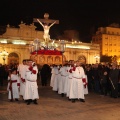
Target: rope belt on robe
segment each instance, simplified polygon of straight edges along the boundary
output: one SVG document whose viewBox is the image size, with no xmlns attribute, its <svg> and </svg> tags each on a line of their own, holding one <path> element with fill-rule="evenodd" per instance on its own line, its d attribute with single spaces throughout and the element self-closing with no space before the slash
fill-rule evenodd
<svg viewBox="0 0 120 120">
<path fill-rule="evenodd" d="M 61 76 L 66 77 L 65 75 L 61 75 Z"/>
<path fill-rule="evenodd" d="M 83 78 L 79 78 L 72 76 L 72 77 L 77 79 L 81 79 Z"/>
<path fill-rule="evenodd" d="M 17 80 L 13 80 L 10 82 L 14 83 L 18 81 Z"/>
<path fill-rule="evenodd" d="M 9 89 L 12 89 L 12 84 L 17 82 L 17 80 L 11 80 L 11 85 L 10 83 Z M 20 86 L 20 83 L 17 83 L 17 86 Z"/>
<path fill-rule="evenodd" d="M 37 82 L 35 81 L 28 80 L 26 81 L 33 82 Z"/>
</svg>

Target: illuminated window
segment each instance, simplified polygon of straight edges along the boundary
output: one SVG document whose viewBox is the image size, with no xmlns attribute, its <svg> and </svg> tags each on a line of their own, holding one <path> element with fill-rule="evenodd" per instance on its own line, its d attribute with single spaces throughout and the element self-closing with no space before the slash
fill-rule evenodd
<svg viewBox="0 0 120 120">
<path fill-rule="evenodd" d="M 109 46 L 112 46 L 112 44 L 109 44 Z"/>
</svg>

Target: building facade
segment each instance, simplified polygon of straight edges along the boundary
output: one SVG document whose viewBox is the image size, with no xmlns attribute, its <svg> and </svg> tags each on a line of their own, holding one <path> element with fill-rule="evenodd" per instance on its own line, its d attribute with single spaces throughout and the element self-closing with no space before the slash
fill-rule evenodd
<svg viewBox="0 0 120 120">
<path fill-rule="evenodd" d="M 21 23 L 19 26 L 19 28 L 11 27 L 9 26 L 11 25 L 7 25 L 6 30 L 6 32 L 1 35 L 0 36 L 0 51 L 2 51 L 4 50 L 8 52 L 8 56 L 5 56 L 5 61 L 3 60 L 3 56 L 0 55 L 0 63 L 6 62 L 5 63 L 5 64 L 16 63 L 21 63 L 23 59 L 28 59 L 31 57 L 31 53 L 30 52 L 29 47 L 33 42 L 33 40 L 37 38 L 38 39 L 41 41 L 45 41 L 43 39 L 43 31 L 40 31 L 36 30 L 36 26 L 33 25 L 35 24 L 27 25 L 25 24 L 21 22 Z M 63 54 L 63 59 L 64 61 L 75 60 L 80 60 L 82 63 L 93 64 L 97 62 L 99 63 L 99 59 L 95 57 L 98 56 L 100 56 L 100 48 L 99 44 L 85 43 L 84 43 L 73 41 L 72 42 L 66 41 L 66 48 L 64 53 Z M 42 60 L 38 58 L 38 54 L 37 56 L 36 61 L 38 64 L 44 64 L 44 61 L 43 63 L 40 61 Z M 53 57 L 52 55 L 47 56 L 52 59 L 51 63 L 53 63 Z M 59 40 L 55 40 L 55 43 L 59 45 Z M 55 57 L 55 55 L 54 58 L 59 58 L 57 56 Z M 59 47 L 58 50 L 60 51 Z M 58 61 L 57 64 L 59 63 Z M 55 59 L 57 60 L 59 59 Z M 61 57 L 60 58 L 61 60 Z"/>
<path fill-rule="evenodd" d="M 92 39 L 92 43 L 99 44 L 100 46 L 100 55 L 113 56 L 111 57 L 117 56 L 117 62 L 120 62 L 120 46 L 119 48 L 120 44 L 120 29 L 118 24 L 111 24 L 110 26 L 106 27 L 102 27 L 98 28 L 98 29 L 95 35 L 93 35 Z"/>
</svg>

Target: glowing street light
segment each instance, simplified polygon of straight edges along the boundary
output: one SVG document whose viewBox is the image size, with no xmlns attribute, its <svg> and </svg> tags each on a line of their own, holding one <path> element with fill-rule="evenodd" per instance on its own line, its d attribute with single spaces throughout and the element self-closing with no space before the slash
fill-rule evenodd
<svg viewBox="0 0 120 120">
<path fill-rule="evenodd" d="M 98 59 L 101 57 L 97 56 L 94 56 L 95 60 L 96 58 L 96 63 L 98 63 Z"/>
<path fill-rule="evenodd" d="M 0 53 L 0 54 L 2 57 L 5 65 L 6 55 L 7 57 L 9 53 L 4 50 L 1 52 Z"/>
<path fill-rule="evenodd" d="M 66 45 L 64 40 L 60 40 L 60 50 L 62 54 L 62 66 L 63 64 L 63 54 L 65 51 Z"/>
</svg>

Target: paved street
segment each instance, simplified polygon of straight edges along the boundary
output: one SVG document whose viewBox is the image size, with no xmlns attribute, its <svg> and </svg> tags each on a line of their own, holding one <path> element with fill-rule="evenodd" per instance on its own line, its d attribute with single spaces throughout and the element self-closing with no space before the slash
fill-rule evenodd
<svg viewBox="0 0 120 120">
<path fill-rule="evenodd" d="M 120 98 L 115 99 L 108 96 L 104 96 L 98 95 L 94 93 L 89 93 L 89 94 L 85 96 L 86 100 L 86 102 L 84 103 L 77 101 L 74 104 L 65 97 L 62 97 L 55 92 L 52 91 L 51 87 L 47 86 L 48 87 L 41 87 L 43 86 L 39 85 L 39 94 L 40 98 L 38 101 L 38 105 L 33 104 L 33 103 L 30 105 L 26 105 L 26 104 L 21 98 L 17 103 L 16 101 L 12 102 L 9 102 L 7 98 L 7 95 L 6 86 L 0 88 L 0 120 L 120 120 Z"/>
</svg>

